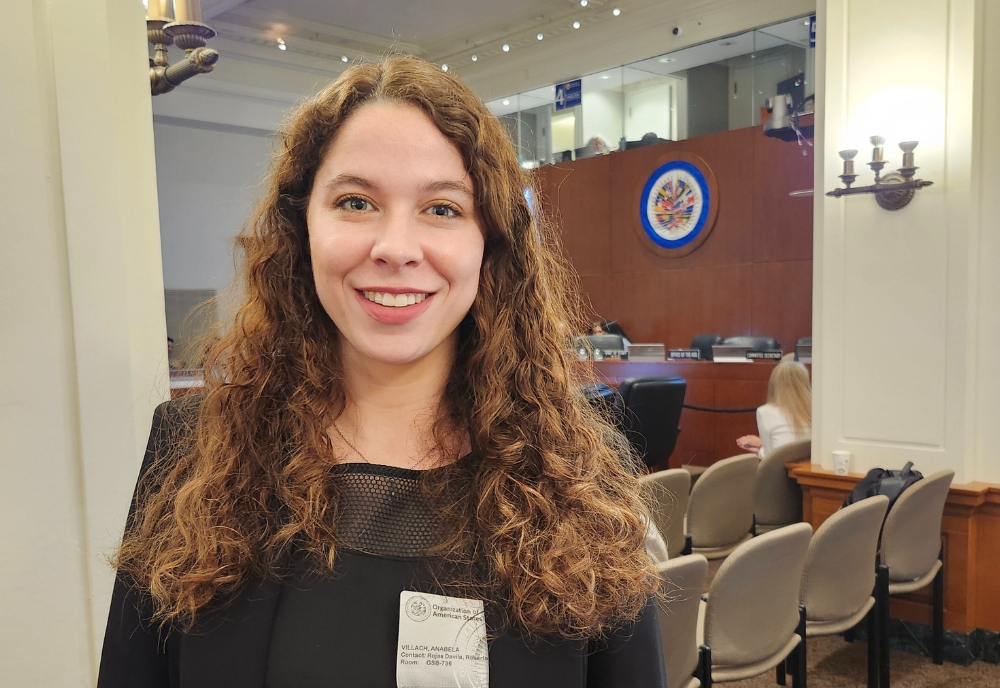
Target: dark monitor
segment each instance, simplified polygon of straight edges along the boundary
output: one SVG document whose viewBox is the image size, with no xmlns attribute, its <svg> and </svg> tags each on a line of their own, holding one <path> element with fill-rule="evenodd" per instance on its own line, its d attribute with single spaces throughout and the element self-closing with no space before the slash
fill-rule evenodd
<svg viewBox="0 0 1000 688">
<path fill-rule="evenodd" d="M 585 147 L 575 149 L 575 159 L 578 160 L 595 156 L 597 154 L 595 148 L 588 146 L 583 146 Z"/>
</svg>

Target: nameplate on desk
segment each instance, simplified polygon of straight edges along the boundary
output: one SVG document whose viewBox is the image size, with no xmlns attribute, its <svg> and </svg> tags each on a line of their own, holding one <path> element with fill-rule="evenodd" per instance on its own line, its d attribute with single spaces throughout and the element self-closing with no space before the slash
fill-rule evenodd
<svg viewBox="0 0 1000 688">
<path fill-rule="evenodd" d="M 701 356 L 700 350 L 696 349 L 670 349 L 668 352 L 668 358 L 676 360 L 687 359 L 700 360 Z"/>
<path fill-rule="evenodd" d="M 772 351 L 746 351 L 746 358 L 749 360 L 756 360 L 760 359 L 767 360 L 781 360 L 783 353 L 779 350 Z"/>
</svg>

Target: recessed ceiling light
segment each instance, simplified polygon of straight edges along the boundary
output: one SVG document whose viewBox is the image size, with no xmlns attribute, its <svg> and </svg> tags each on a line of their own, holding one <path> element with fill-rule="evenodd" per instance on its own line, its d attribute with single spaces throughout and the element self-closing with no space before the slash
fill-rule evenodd
<svg viewBox="0 0 1000 688">
<path fill-rule="evenodd" d="M 606 80 L 607 79 L 611 78 L 610 77 L 609 75 L 601 75 L 601 78 Z"/>
<path fill-rule="evenodd" d="M 665 63 L 663 64 L 669 63 L 675 61 L 676 58 L 670 57 L 663 57 L 659 59 L 660 64 L 661 63 Z"/>
<path fill-rule="evenodd" d="M 536 37 L 538 41 L 539 41 L 543 40 L 544 36 L 544 34 L 540 32 L 539 32 Z"/>
<path fill-rule="evenodd" d="M 504 52 L 508 52 L 510 51 L 510 47 L 509 44 L 505 43 L 502 46 L 503 53 Z"/>
<path fill-rule="evenodd" d="M 471 60 L 474 62 L 478 61 L 478 56 L 474 54 L 471 56 Z"/>
<path fill-rule="evenodd" d="M 807 19 L 803 21 L 803 25 L 808 26 L 810 25 L 811 21 Z"/>
<path fill-rule="evenodd" d="M 586 7 L 588 4 L 588 0 L 580 0 L 580 6 L 582 7 Z"/>
<path fill-rule="evenodd" d="M 510 104 L 510 100 L 508 99 L 504 99 L 502 102 L 505 106 Z"/>
<path fill-rule="evenodd" d="M 347 56 L 345 55 L 341 57 L 341 61 L 345 63 L 346 63 L 349 61 Z"/>
<path fill-rule="evenodd" d="M 282 50 L 286 50 L 287 48 L 284 39 L 278 36 L 277 41 L 277 45 L 278 49 Z"/>
<path fill-rule="evenodd" d="M 581 23 L 577 20 L 572 23 L 572 27 L 575 29 L 579 29 L 581 27 Z"/>
<path fill-rule="evenodd" d="M 613 16 L 618 17 L 616 16 L 620 16 L 621 12 L 621 9 L 616 7 L 612 11 Z"/>
<path fill-rule="evenodd" d="M 447 72 L 448 72 L 449 68 L 447 64 L 442 64 L 442 71 Z"/>
</svg>

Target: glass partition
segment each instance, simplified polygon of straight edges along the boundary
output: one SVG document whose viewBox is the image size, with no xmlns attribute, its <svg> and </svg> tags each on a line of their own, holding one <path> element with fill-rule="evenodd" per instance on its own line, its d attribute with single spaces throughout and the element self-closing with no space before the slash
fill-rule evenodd
<svg viewBox="0 0 1000 688">
<path fill-rule="evenodd" d="M 810 17 L 802 17 L 581 77 L 581 105 L 561 110 L 555 109 L 555 85 L 487 102 L 488 107 L 503 120 L 517 147 L 523 166 L 530 167 L 666 141 L 677 140 L 761 124 L 765 101 L 779 93 L 791 95 L 797 110 L 812 111 L 814 52 L 810 45 Z"/>
</svg>

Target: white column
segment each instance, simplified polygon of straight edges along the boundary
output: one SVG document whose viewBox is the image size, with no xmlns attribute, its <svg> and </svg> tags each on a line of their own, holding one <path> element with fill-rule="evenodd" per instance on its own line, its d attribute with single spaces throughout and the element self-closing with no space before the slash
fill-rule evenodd
<svg viewBox="0 0 1000 688">
<path fill-rule="evenodd" d="M 93 685 L 114 575 L 106 561 L 120 535 L 153 406 L 167 396 L 165 332 L 144 12 L 141 2 L 129 0 L 17 0 L 0 4 L 0 23 L 6 30 L 0 46 L 0 73 L 5 105 L 0 110 L 0 318 L 3 344 L 0 376 L 0 619 L 0 685 L 57 687 Z"/>
<path fill-rule="evenodd" d="M 925 475 L 947 467 L 956 471 L 956 483 L 987 478 L 988 464 L 976 453 L 997 450 L 985 442 L 984 415 L 995 419 L 1000 411 L 996 389 L 1000 381 L 993 359 L 1000 353 L 996 315 L 1000 253 L 996 239 L 996 166 L 997 144 L 995 44 L 1000 32 L 981 23 L 983 12 L 997 12 L 997 0 L 820 0 L 818 8 L 817 85 L 818 137 L 814 233 L 814 461 L 830 469 L 833 449 L 852 450 L 856 473 L 877 466 L 895 469 L 912 460 Z M 831 199 L 822 193 L 840 185 L 840 149 L 857 148 L 855 186 L 872 183 L 870 134 L 885 136 L 886 172 L 901 165 L 900 141 L 917 139 L 917 177 L 934 181 L 934 185 L 918 191 L 910 205 L 898 211 L 883 211 L 870 195 Z M 986 84 L 986 47 L 991 51 L 993 83 Z M 985 119 L 984 100 L 992 98 L 992 120 Z M 992 174 L 992 191 L 983 185 Z"/>
</svg>

